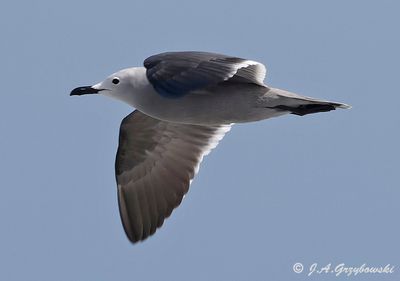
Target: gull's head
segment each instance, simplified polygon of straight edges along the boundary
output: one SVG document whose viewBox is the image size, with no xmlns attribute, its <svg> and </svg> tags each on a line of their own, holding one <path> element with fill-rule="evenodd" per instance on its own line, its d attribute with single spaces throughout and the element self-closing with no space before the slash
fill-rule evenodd
<svg viewBox="0 0 400 281">
<path fill-rule="evenodd" d="M 109 76 L 103 81 L 94 85 L 90 86 L 83 86 L 73 89 L 70 94 L 71 96 L 76 95 L 96 94 L 100 94 L 124 101 L 129 103 L 130 97 L 132 96 L 148 81 L 145 77 L 145 69 L 141 67 L 134 67 L 121 70 Z"/>
</svg>

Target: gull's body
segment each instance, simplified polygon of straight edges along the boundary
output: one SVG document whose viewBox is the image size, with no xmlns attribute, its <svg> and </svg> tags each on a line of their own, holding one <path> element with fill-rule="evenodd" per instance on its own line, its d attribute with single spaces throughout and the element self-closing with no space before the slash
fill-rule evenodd
<svg viewBox="0 0 400 281">
<path fill-rule="evenodd" d="M 302 115 L 333 110 L 337 108 L 350 108 L 344 104 L 314 99 L 266 86 L 263 81 L 266 73 L 265 67 L 258 62 L 217 54 L 198 52 L 178 52 L 159 54 L 146 59 L 143 67 L 125 69 L 111 75 L 104 81 L 93 86 L 76 88 L 70 95 L 100 93 L 121 100 L 138 109 L 122 120 L 119 145 L 116 162 L 116 173 L 121 217 L 128 238 L 133 242 L 142 240 L 153 234 L 156 230 L 179 204 L 187 191 L 203 157 L 211 150 L 231 127 L 232 123 L 241 123 L 261 120 L 290 113 L 298 115 Z"/>
<path fill-rule="evenodd" d="M 278 105 L 277 100 L 287 98 L 284 96 L 279 97 L 279 93 L 284 94 L 290 94 L 281 90 L 268 88 L 268 87 L 255 84 L 229 84 L 215 85 L 195 91 L 190 94 L 177 98 L 167 98 L 160 95 L 153 87 L 146 77 L 146 70 L 143 66 L 123 70 L 127 76 L 133 76 L 138 78 L 139 83 L 135 84 L 136 94 L 117 97 L 140 111 L 148 115 L 161 120 L 179 123 L 208 125 L 213 124 L 224 124 L 248 122 L 261 120 L 280 115 L 287 113 L 267 107 Z M 113 98 L 113 92 L 108 93 L 103 93 Z"/>
</svg>

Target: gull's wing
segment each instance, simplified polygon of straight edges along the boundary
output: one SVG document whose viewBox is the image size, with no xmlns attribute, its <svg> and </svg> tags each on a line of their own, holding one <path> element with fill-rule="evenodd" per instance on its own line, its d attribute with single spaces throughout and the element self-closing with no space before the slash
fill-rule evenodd
<svg viewBox="0 0 400 281">
<path fill-rule="evenodd" d="M 134 111 L 122 120 L 120 131 L 119 144 L 116 160 L 116 176 L 118 188 L 118 195 L 120 214 L 125 231 L 130 241 L 135 242 L 142 240 L 153 234 L 156 230 L 180 203 L 183 197 L 187 192 L 191 181 L 198 170 L 202 158 L 210 152 L 230 129 L 230 125 L 205 126 L 178 124 L 157 120 L 138 111 Z"/>
<path fill-rule="evenodd" d="M 225 81 L 232 81 L 240 83 L 251 83 L 264 86 L 263 80 L 266 74 L 266 69 L 264 65 L 255 61 L 213 53 L 201 52 L 168 52 L 149 57 L 144 61 L 144 65 L 147 70 L 146 73 L 148 79 L 158 93 L 163 96 L 170 97 L 180 97 L 192 91 L 199 90 L 209 86 L 212 86 Z"/>
</svg>

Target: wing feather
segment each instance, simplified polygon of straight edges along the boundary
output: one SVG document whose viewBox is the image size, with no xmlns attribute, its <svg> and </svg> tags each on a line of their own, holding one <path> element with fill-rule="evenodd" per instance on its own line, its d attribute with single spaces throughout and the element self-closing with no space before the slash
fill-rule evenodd
<svg viewBox="0 0 400 281">
<path fill-rule="evenodd" d="M 198 90 L 227 81 L 231 81 L 237 83 L 251 83 L 264 86 L 263 80 L 266 74 L 266 69 L 264 65 L 255 61 L 213 53 L 201 52 L 168 52 L 149 57 L 144 61 L 144 65 L 147 70 L 146 73 L 148 79 L 158 93 L 163 96 L 171 98 L 177 98 Z"/>
<path fill-rule="evenodd" d="M 154 233 L 158 227 L 162 225 L 164 221 L 181 202 L 183 197 L 188 191 L 190 183 L 196 173 L 204 155 L 208 154 L 211 149 L 215 147 L 229 129 L 230 125 L 205 126 L 178 124 L 157 120 L 138 111 L 135 111 L 122 120 L 119 143 L 116 160 L 116 175 L 118 190 L 118 196 L 121 219 L 126 233 L 131 242 L 135 242 L 143 240 Z"/>
</svg>

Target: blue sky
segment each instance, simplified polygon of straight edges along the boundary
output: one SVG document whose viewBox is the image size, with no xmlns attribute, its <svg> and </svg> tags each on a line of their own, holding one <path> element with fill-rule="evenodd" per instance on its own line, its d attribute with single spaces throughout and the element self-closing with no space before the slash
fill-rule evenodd
<svg viewBox="0 0 400 281">
<path fill-rule="evenodd" d="M 400 3 L 395 1 L 212 1 L 42 1 L 9 1 L 0 8 L 0 71 L 1 83 L 0 124 L 0 280 L 340 280 L 332 275 L 310 276 L 293 273 L 292 265 L 301 261 L 307 269 L 314 261 L 320 265 L 344 263 L 349 266 L 383 266 L 389 263 L 398 267 L 394 274 L 379 276 L 379 280 L 399 280 L 400 268 L 398 215 L 400 211 L 399 168 L 399 95 L 398 90 L 400 57 L 399 16 Z M 155 235 L 143 243 L 131 245 L 126 238 L 119 219 L 114 172 L 114 163 L 120 121 L 133 110 L 126 105 L 103 97 L 70 98 L 69 91 L 77 86 L 92 84 L 122 68 L 141 65 L 146 56 L 169 50 L 201 50 L 230 54 L 259 61 L 267 65 L 267 84 L 302 94 L 352 104 L 354 109 L 304 116 L 287 116 L 260 122 L 235 126 L 214 151 L 207 157 L 182 204 Z M 377 276 L 363 275 L 361 280 L 376 280 Z"/>
</svg>

